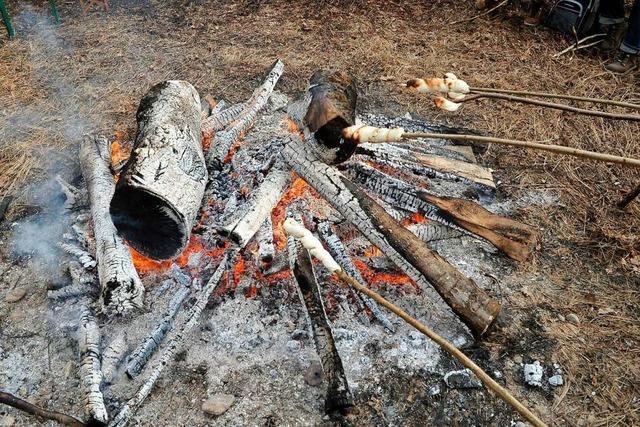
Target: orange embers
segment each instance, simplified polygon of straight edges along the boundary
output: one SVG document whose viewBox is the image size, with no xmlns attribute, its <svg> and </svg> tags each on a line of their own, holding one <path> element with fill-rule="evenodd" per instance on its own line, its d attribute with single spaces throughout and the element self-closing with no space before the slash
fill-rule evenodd
<svg viewBox="0 0 640 427">
<path fill-rule="evenodd" d="M 132 257 L 134 265 L 139 274 L 145 274 L 161 272 L 168 270 L 174 263 L 183 269 L 188 265 L 190 257 L 197 254 L 211 258 L 217 258 L 222 254 L 226 247 L 210 249 L 206 247 L 200 237 L 192 235 L 188 244 L 184 251 L 176 258 L 172 260 L 160 261 L 151 259 L 141 254 L 134 249 L 129 247 Z"/>
<path fill-rule="evenodd" d="M 400 273 L 377 272 L 371 268 L 361 260 L 354 258 L 353 260 L 354 264 L 366 282 L 371 285 L 379 287 L 387 285 L 391 285 L 399 287 L 401 289 L 407 289 L 407 287 L 413 288 L 416 292 L 419 291 L 418 285 L 405 275 Z"/>
<path fill-rule="evenodd" d="M 299 128 L 295 121 L 293 120 L 289 117 L 287 117 L 284 121 L 285 126 L 287 131 L 291 133 L 297 134 L 301 133 Z"/>
<path fill-rule="evenodd" d="M 409 217 L 405 218 L 401 221 L 401 225 L 406 226 L 404 227 L 415 224 L 424 223 L 428 221 L 428 219 L 421 214 L 419 213 L 412 213 Z"/>
<path fill-rule="evenodd" d="M 293 201 L 301 197 L 307 192 L 311 191 L 311 189 L 303 179 L 297 178 L 285 193 L 272 212 L 272 219 L 274 234 L 274 244 L 277 249 L 282 250 L 286 247 L 286 237 L 282 225 L 285 219 L 286 211 L 287 206 Z"/>
<path fill-rule="evenodd" d="M 125 145 L 126 131 L 115 131 L 115 140 L 111 144 L 110 148 L 111 154 L 111 165 L 116 166 L 127 160 L 129 156 L 129 151 Z"/>
</svg>

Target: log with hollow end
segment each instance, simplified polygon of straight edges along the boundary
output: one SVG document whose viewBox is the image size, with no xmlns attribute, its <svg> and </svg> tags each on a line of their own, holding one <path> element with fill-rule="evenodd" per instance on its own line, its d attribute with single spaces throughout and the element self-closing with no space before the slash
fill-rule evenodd
<svg viewBox="0 0 640 427">
<path fill-rule="evenodd" d="M 329 252 L 345 271 L 363 283 L 365 282 L 349 256 L 346 248 L 336 233 L 333 232 L 331 225 L 327 220 L 318 224 L 318 233 L 320 237 L 326 244 Z M 359 296 L 366 306 L 370 309 L 373 316 L 387 329 L 391 332 L 395 332 L 395 327 L 377 305 L 374 301 L 365 296 Z M 358 295 L 354 295 L 355 299 L 359 297 Z"/>
<path fill-rule="evenodd" d="M 500 304 L 489 296 L 470 279 L 466 277 L 414 235 L 389 216 L 383 208 L 334 168 L 322 163 L 304 142 L 293 139 L 283 149 L 283 157 L 295 172 L 314 188 L 337 210 L 411 278 L 425 289 L 429 283 L 456 314 L 476 336 L 480 336 L 486 332 L 500 312 Z"/>
<path fill-rule="evenodd" d="M 86 138 L 81 145 L 80 152 L 80 164 L 89 194 L 96 247 L 96 257 L 98 269 L 98 275 L 101 287 L 101 296 L 103 311 L 121 314 L 133 309 L 142 307 L 143 301 L 144 287 L 134 267 L 130 252 L 118 234 L 110 216 L 109 209 L 110 202 L 115 190 L 115 183 L 108 166 L 110 161 L 110 144 L 106 138 L 99 136 Z"/>
</svg>

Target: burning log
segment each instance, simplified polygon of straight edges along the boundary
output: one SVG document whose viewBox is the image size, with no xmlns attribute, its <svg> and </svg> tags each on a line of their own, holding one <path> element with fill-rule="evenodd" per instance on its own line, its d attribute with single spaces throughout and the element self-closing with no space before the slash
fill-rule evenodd
<svg viewBox="0 0 640 427">
<path fill-rule="evenodd" d="M 348 384 L 340 356 L 336 347 L 331 328 L 323 305 L 322 298 L 308 251 L 291 236 L 288 243 L 290 257 L 293 261 L 291 268 L 299 288 L 301 300 L 305 305 L 316 349 L 321 361 L 324 376 L 328 383 L 325 402 L 325 413 L 342 412 L 353 405 L 353 399 Z"/>
<path fill-rule="evenodd" d="M 511 258 L 518 261 L 524 261 L 529 258 L 538 240 L 536 232 L 530 227 L 516 221 L 493 214 L 474 202 L 458 199 L 437 197 L 419 188 L 407 184 L 366 165 L 358 163 L 351 165 L 349 177 L 393 205 L 406 210 L 423 214 L 428 218 L 454 229 L 482 237 Z"/>
<path fill-rule="evenodd" d="M 426 243 L 443 240 L 461 237 L 464 233 L 457 231 L 436 223 L 429 223 L 425 224 L 414 224 L 407 226 L 407 229 L 417 236 L 418 238 Z M 359 279 L 347 271 L 347 273 L 355 279 L 362 283 Z"/>
<path fill-rule="evenodd" d="M 281 60 L 277 60 L 271 70 L 267 75 L 262 85 L 253 92 L 252 96 L 247 102 L 243 104 L 244 107 L 238 115 L 238 118 L 230 128 L 216 134 L 210 150 L 207 155 L 207 165 L 212 169 L 219 169 L 227 155 L 232 145 L 252 126 L 261 110 L 265 107 L 272 92 L 284 69 L 284 65 Z"/>
<path fill-rule="evenodd" d="M 227 235 L 235 242 L 243 246 L 252 238 L 267 218 L 270 216 L 271 212 L 283 195 L 289 185 L 290 179 L 290 174 L 281 166 L 275 165 L 268 173 L 256 190 L 252 192 L 251 199 L 246 203 L 246 207 L 241 210 L 239 214 L 227 224 L 221 227 L 221 233 Z"/>
<path fill-rule="evenodd" d="M 154 86 L 141 100 L 137 113 L 138 128 L 132 153 L 121 174 L 111 205 L 111 212 L 115 224 L 119 231 L 134 248 L 146 256 L 156 259 L 167 259 L 177 255 L 185 248 L 197 214 L 200 208 L 208 177 L 201 145 L 200 97 L 192 85 L 183 81 L 165 81 Z"/>
<path fill-rule="evenodd" d="M 257 233 L 258 247 L 258 258 L 261 263 L 269 264 L 272 262 L 275 255 L 275 249 L 273 239 L 273 228 L 271 216 L 269 214 L 266 219 L 265 219 Z"/>
<path fill-rule="evenodd" d="M 329 252 L 345 271 L 361 283 L 366 283 L 353 263 L 347 252 L 347 250 L 338 236 L 333 231 L 329 222 L 323 222 L 318 225 L 318 233 L 327 246 Z M 360 298 L 371 311 L 373 315 L 385 328 L 391 332 L 395 332 L 395 327 L 386 316 L 374 301 L 367 297 L 355 294 L 353 298 Z"/>
<path fill-rule="evenodd" d="M 102 365 L 101 369 L 104 381 L 107 384 L 112 383 L 116 376 L 119 367 L 124 360 L 129 349 L 126 335 L 123 333 L 119 333 L 108 345 L 103 353 L 102 360 Z"/>
<path fill-rule="evenodd" d="M 110 146 L 105 137 L 87 138 L 80 147 L 80 164 L 89 194 L 96 246 L 96 255 L 99 279 L 102 291 L 102 300 L 103 310 L 121 314 L 133 308 L 142 308 L 144 288 L 133 265 L 130 252 L 118 235 L 109 213 L 109 203 L 114 193 L 115 183 L 108 167 L 110 156 Z"/>
<path fill-rule="evenodd" d="M 89 308 L 85 305 L 82 310 L 80 320 L 79 342 L 81 362 L 80 367 L 80 375 L 85 394 L 84 402 L 85 406 L 85 411 L 90 420 L 100 425 L 106 425 L 108 418 L 108 414 L 104 402 L 103 394 L 100 389 L 102 381 L 102 373 L 100 367 L 100 331 L 96 320 Z"/>
<path fill-rule="evenodd" d="M 225 108 L 225 105 L 224 101 L 220 101 L 211 111 L 211 115 L 204 119 L 201 125 L 203 136 L 210 137 L 214 132 L 222 130 L 236 119 L 245 108 L 245 104 L 241 103 Z"/>
<path fill-rule="evenodd" d="M 352 78 L 342 71 L 328 72 L 318 71 L 311 77 L 308 91 L 311 98 L 304 119 L 304 126 L 316 137 L 312 141 L 317 142 L 319 152 L 323 161 L 329 164 L 337 164 L 345 161 L 355 152 L 357 145 L 352 140 L 343 138 L 342 130 L 355 124 L 355 111 L 357 100 L 357 92 L 355 84 Z"/>
<path fill-rule="evenodd" d="M 181 286 L 169 303 L 169 306 L 161 321 L 146 339 L 138 346 L 129 359 L 127 364 L 126 373 L 130 378 L 134 378 L 139 375 L 160 345 L 169 331 L 173 327 L 174 320 L 183 303 L 190 293 L 190 288 Z"/>
<path fill-rule="evenodd" d="M 187 314 L 187 320 L 179 329 L 173 338 L 169 342 L 160 356 L 158 362 L 154 365 L 149 377 L 142 385 L 134 396 L 127 401 L 110 425 L 113 427 L 123 427 L 127 425 L 139 407 L 152 390 L 157 380 L 166 366 L 170 364 L 175 357 L 176 353 L 181 350 L 189 334 L 198 322 L 201 314 L 205 307 L 211 295 L 216 288 L 227 268 L 227 263 L 229 258 L 233 258 L 233 251 L 227 251 L 222 257 L 218 266 L 215 271 L 206 284 L 200 291 L 193 306 L 192 306 Z"/>
<path fill-rule="evenodd" d="M 326 165 L 300 141 L 292 139 L 283 149 L 283 157 L 296 173 L 312 186 L 337 210 L 411 278 L 423 288 L 429 283 L 476 336 L 481 336 L 486 332 L 500 312 L 500 304 L 491 298 L 471 280 L 466 277 L 414 235 L 403 227 L 386 213 L 382 207 L 335 169 Z"/>
</svg>

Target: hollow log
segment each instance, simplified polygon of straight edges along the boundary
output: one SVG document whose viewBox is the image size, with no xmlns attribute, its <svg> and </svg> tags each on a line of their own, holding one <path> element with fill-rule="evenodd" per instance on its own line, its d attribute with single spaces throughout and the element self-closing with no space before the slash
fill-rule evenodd
<svg viewBox="0 0 640 427">
<path fill-rule="evenodd" d="M 111 205 L 111 212 L 115 224 L 119 231 L 134 248 L 146 256 L 156 259 L 169 259 L 179 254 L 186 245 L 197 214 L 200 208 L 208 177 L 201 142 L 200 102 L 198 93 L 192 85 L 183 81 L 165 81 L 154 86 L 141 100 L 137 113 L 138 128 L 132 153 L 121 174 Z"/>
<path fill-rule="evenodd" d="M 316 349 L 320 359 L 327 386 L 325 408 L 326 413 L 342 412 L 353 405 L 353 400 L 340 356 L 336 347 L 331 328 L 323 305 L 322 298 L 309 253 L 293 237 L 289 237 L 288 242 L 290 257 L 293 261 L 291 268 L 299 290 L 300 296 L 306 310 Z"/>
<path fill-rule="evenodd" d="M 98 425 L 106 425 L 108 419 L 108 415 L 101 390 L 102 377 L 100 357 L 100 331 L 96 320 L 89 308 L 85 305 L 82 310 L 80 320 L 79 344 L 81 360 L 79 373 L 84 392 L 84 399 L 85 411 L 90 420 Z"/>
<path fill-rule="evenodd" d="M 414 235 L 399 224 L 385 210 L 358 187 L 335 169 L 321 162 L 315 154 L 303 142 L 292 138 L 283 150 L 283 157 L 296 173 L 314 188 L 337 210 L 411 278 L 421 286 L 429 282 L 441 297 L 476 336 L 482 336 L 492 324 L 500 311 L 500 304 L 489 296 L 470 279 L 466 277 Z"/>
<path fill-rule="evenodd" d="M 141 308 L 143 304 L 144 287 L 133 265 L 130 252 L 118 234 L 109 213 L 109 204 L 114 193 L 115 183 L 108 166 L 110 159 L 110 145 L 105 137 L 89 137 L 83 142 L 80 148 L 80 165 L 89 194 L 96 247 L 96 256 L 101 292 L 103 311 L 121 314 L 135 308 Z"/>
<path fill-rule="evenodd" d="M 126 373 L 131 378 L 137 377 L 142 371 L 162 342 L 167 334 L 173 326 L 174 320 L 183 303 L 190 293 L 190 288 L 181 286 L 169 303 L 169 307 L 159 323 L 150 334 L 133 352 L 127 363 Z"/>
<path fill-rule="evenodd" d="M 284 69 L 284 65 L 281 60 L 277 60 L 270 71 L 266 76 L 263 82 L 253 93 L 251 97 L 247 102 L 243 104 L 244 107 L 237 117 L 232 126 L 216 134 L 207 155 L 207 164 L 210 170 L 215 170 L 220 169 L 223 162 L 232 146 L 242 135 L 248 131 L 255 121 L 262 110 L 266 105 L 271 94 Z"/>
<path fill-rule="evenodd" d="M 252 193 L 250 199 L 240 211 L 226 224 L 222 226 L 220 232 L 225 235 L 229 236 L 235 242 L 243 246 L 253 237 L 264 222 L 270 215 L 272 211 L 287 189 L 290 181 L 290 173 L 281 165 L 275 165 L 267 174 L 264 179 L 257 188 Z"/>
<path fill-rule="evenodd" d="M 352 277 L 353 277 L 361 283 L 366 283 L 357 269 L 349 256 L 346 248 L 338 236 L 333 231 L 329 222 L 323 222 L 318 225 L 318 234 L 325 243 L 329 252 L 343 269 Z M 366 296 L 354 294 L 354 298 L 360 298 L 366 306 L 370 309 L 372 314 L 385 328 L 391 332 L 395 332 L 395 327 L 374 301 Z"/>
<path fill-rule="evenodd" d="M 491 213 L 475 202 L 454 198 L 439 198 L 419 188 L 403 182 L 367 165 L 360 163 L 349 164 L 348 176 L 356 183 L 361 185 L 391 204 L 402 209 L 423 214 L 427 218 L 469 235 L 478 236 L 487 241 L 511 258 L 518 261 L 523 261 L 529 258 L 537 243 L 538 239 L 537 233 L 529 226 L 507 218 Z"/>
</svg>

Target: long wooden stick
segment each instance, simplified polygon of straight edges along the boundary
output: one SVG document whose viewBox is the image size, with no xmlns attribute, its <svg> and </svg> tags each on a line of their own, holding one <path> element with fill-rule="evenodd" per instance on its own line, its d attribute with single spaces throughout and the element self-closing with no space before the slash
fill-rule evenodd
<svg viewBox="0 0 640 427">
<path fill-rule="evenodd" d="M 626 102 L 600 98 L 594 98 L 570 95 L 531 91 L 492 88 L 484 87 L 470 87 L 472 93 L 482 93 L 486 92 L 507 94 L 514 95 L 530 96 L 546 98 L 560 99 L 564 99 L 602 104 L 619 106 L 632 109 L 640 110 L 640 105 Z"/>
<path fill-rule="evenodd" d="M 63 425 L 75 427 L 83 427 L 87 425 L 79 420 L 71 416 L 59 412 L 46 410 L 30 403 L 9 393 L 0 391 L 0 403 L 10 406 L 32 415 L 49 420 L 53 420 Z"/>
<path fill-rule="evenodd" d="M 334 272 L 342 282 L 350 286 L 371 298 L 381 305 L 400 317 L 412 326 L 435 342 L 446 351 L 457 359 L 463 365 L 474 373 L 485 385 L 489 389 L 494 392 L 503 400 L 510 405 L 530 423 L 537 427 L 546 427 L 546 424 L 525 406 L 521 403 L 503 387 L 494 380 L 485 372 L 463 353 L 452 344 L 423 324 L 405 312 L 400 308 L 387 300 L 377 293 L 362 285 L 349 276 L 342 269 Z"/>
<path fill-rule="evenodd" d="M 446 134 L 425 132 L 406 132 L 402 134 L 402 139 L 428 138 L 441 139 L 487 143 L 491 143 L 521 147 L 546 151 L 599 161 L 620 164 L 631 167 L 640 168 L 640 160 L 638 159 L 618 156 L 578 149 L 564 146 L 544 144 L 525 141 L 473 135 Z"/>
<path fill-rule="evenodd" d="M 613 113 L 602 111 L 585 109 L 562 104 L 555 103 L 517 96 L 502 93 L 492 92 L 484 92 L 475 90 L 473 92 L 476 96 L 463 99 L 457 102 L 465 102 L 483 98 L 489 98 L 534 105 L 586 115 L 600 117 L 615 120 L 640 121 L 640 115 L 634 114 L 625 114 Z"/>
</svg>

